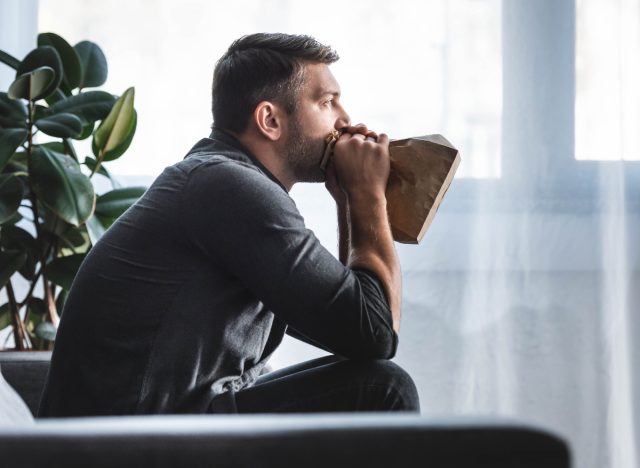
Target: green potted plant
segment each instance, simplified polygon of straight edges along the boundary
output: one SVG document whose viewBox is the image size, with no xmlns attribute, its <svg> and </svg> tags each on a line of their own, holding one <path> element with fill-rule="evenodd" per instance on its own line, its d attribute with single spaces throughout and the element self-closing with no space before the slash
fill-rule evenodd
<svg viewBox="0 0 640 468">
<path fill-rule="evenodd" d="M 20 61 L 0 50 L 0 62 L 16 70 L 16 77 L 6 92 L 0 92 L 0 289 L 4 288 L 7 301 L 0 301 L 0 330 L 10 326 L 16 350 L 51 349 L 66 294 L 83 259 L 100 236 L 144 191 L 144 187 L 121 187 L 104 165 L 118 158 L 127 150 L 135 133 L 137 117 L 134 107 L 134 88 L 129 88 L 119 97 L 95 88 L 105 83 L 108 71 L 105 56 L 97 44 L 85 40 L 72 47 L 64 38 L 52 33 L 43 33 L 38 35 L 37 46 Z M 94 183 L 96 174 L 109 179 L 113 189 L 97 197 Z M 73 142 L 90 138 L 93 155 L 80 158 Z M 26 292 L 18 297 L 14 286 L 17 281 L 26 281 Z"/>
</svg>

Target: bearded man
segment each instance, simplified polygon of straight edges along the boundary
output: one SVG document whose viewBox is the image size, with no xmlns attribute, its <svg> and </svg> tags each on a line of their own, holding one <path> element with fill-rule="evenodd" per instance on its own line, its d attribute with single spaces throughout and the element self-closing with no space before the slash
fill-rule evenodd
<svg viewBox="0 0 640 468">
<path fill-rule="evenodd" d="M 410 375 L 389 360 L 396 354 L 400 321 L 401 286 L 399 265 L 387 217 L 385 191 L 389 170 L 388 137 L 352 123 L 340 102 L 340 88 L 328 66 L 339 58 L 335 51 L 306 35 L 256 34 L 239 38 L 218 61 L 214 71 L 212 95 L 214 124 L 211 136 L 198 142 L 181 162 L 165 169 L 139 201 L 117 220 L 88 254 L 73 283 L 61 319 L 39 417 L 168 413 L 233 413 L 419 410 L 418 394 Z M 333 257 L 306 226 L 288 192 L 296 182 L 323 182 L 337 204 L 340 259 Z M 269 373 L 263 372 L 268 359 L 286 333 L 329 351 L 331 355 Z M 321 166 L 328 133 L 341 131 L 325 173 Z"/>
</svg>

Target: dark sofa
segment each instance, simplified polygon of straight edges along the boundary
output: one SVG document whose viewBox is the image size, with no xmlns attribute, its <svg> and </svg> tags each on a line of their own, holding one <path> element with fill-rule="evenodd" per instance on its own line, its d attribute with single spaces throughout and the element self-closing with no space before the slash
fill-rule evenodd
<svg viewBox="0 0 640 468">
<path fill-rule="evenodd" d="M 148 416 L 50 419 L 15 425 L 0 425 L 0 464 L 3 468 L 26 467 L 239 467 L 350 467 L 417 467 L 458 468 L 477 467 L 490 468 L 564 468 L 570 466 L 568 447 L 564 441 L 549 432 L 520 422 L 494 418 L 433 418 L 372 413 L 368 414 L 282 415 L 228 415 Z M 51 354 L 39 352 L 2 352 L 0 356 L 0 369 L 6 380 L 23 398 L 32 412 L 36 410 Z"/>
</svg>

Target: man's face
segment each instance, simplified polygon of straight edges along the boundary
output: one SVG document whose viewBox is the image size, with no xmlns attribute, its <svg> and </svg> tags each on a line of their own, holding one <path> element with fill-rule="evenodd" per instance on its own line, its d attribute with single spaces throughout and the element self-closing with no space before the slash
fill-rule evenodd
<svg viewBox="0 0 640 468">
<path fill-rule="evenodd" d="M 325 173 L 320 168 L 320 164 L 325 148 L 325 139 L 332 130 L 337 130 L 350 125 L 350 118 L 339 103 L 340 93 L 340 87 L 326 64 L 307 64 L 304 69 L 304 82 L 299 92 L 296 111 L 288 119 L 286 145 L 286 158 L 297 182 L 325 182 Z"/>
</svg>

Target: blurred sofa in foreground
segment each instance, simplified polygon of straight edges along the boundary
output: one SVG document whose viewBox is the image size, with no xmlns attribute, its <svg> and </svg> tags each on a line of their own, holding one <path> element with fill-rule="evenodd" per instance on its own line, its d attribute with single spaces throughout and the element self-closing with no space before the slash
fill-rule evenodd
<svg viewBox="0 0 640 468">
<path fill-rule="evenodd" d="M 520 422 L 495 418 L 430 418 L 411 415 L 370 413 L 365 414 L 261 415 L 176 415 L 53 419 L 4 422 L 0 412 L 0 465 L 4 468 L 27 467 L 49 468 L 54 467 L 272 467 L 330 468 L 376 467 L 500 468 L 565 468 L 570 466 L 569 449 L 562 439 L 542 429 Z M 50 352 L 1 352 L 0 369 L 5 379 L 19 394 L 32 412 L 36 410 L 48 368 Z"/>
</svg>

